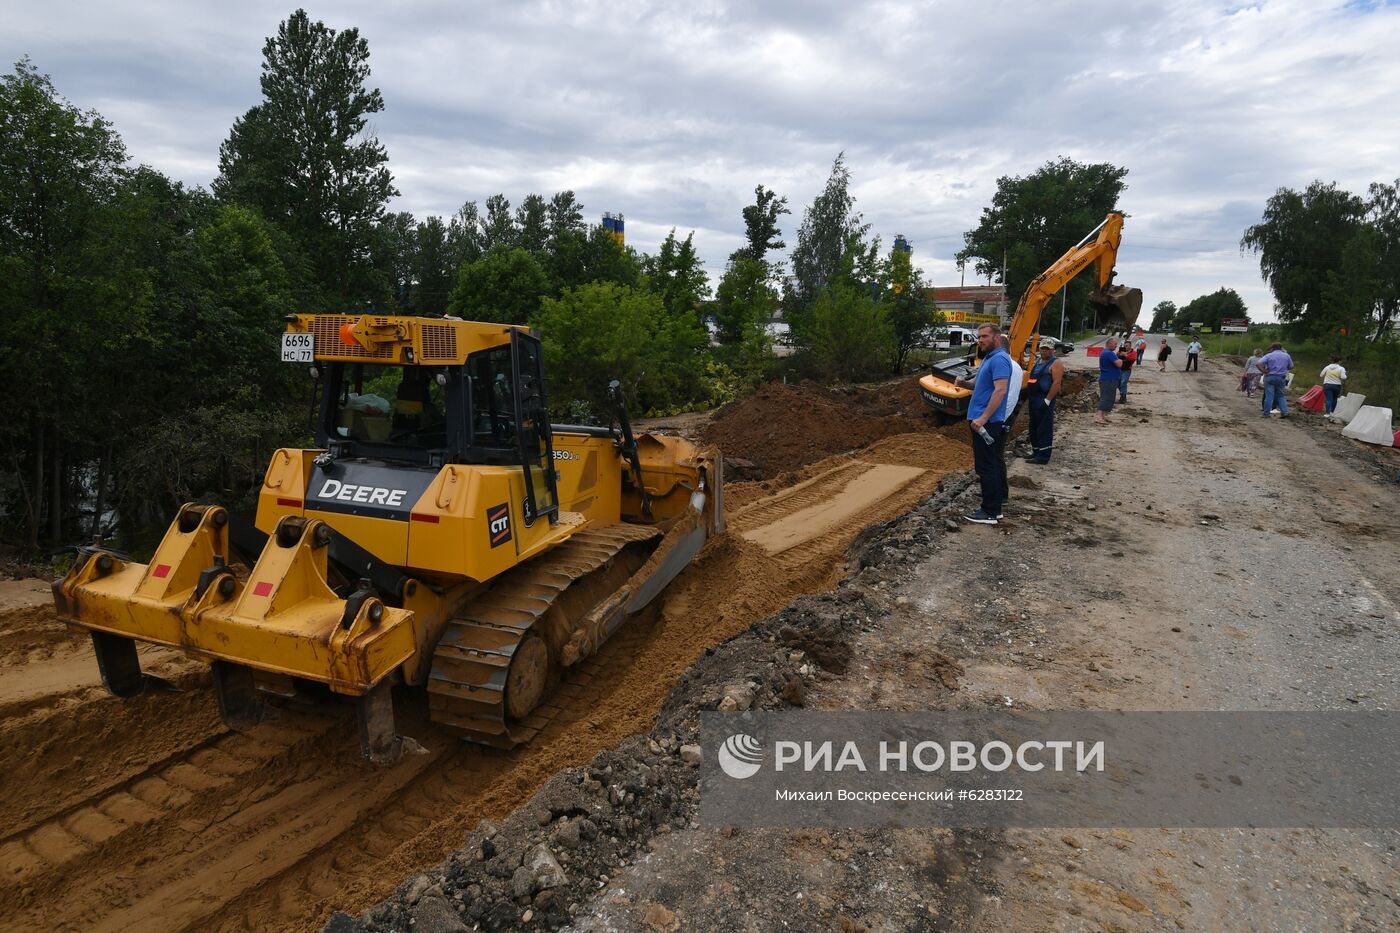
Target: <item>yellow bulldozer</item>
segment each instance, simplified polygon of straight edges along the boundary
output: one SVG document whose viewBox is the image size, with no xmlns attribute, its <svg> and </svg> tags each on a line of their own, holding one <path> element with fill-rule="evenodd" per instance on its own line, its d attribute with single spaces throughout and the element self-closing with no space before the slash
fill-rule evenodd
<svg viewBox="0 0 1400 933">
<path fill-rule="evenodd" d="M 320 387 L 315 449 L 279 449 L 270 457 L 252 525 L 218 505 L 185 504 L 146 565 L 99 546 L 83 547 L 70 571 L 52 587 L 59 617 L 90 631 L 103 683 L 123 698 L 145 690 L 136 642 L 164 645 L 211 665 L 220 714 L 235 729 L 258 722 L 270 696 L 290 697 L 316 683 L 355 700 L 362 752 L 375 761 L 393 760 L 405 744 L 396 731 L 391 688 L 403 684 L 427 689 L 431 717 L 479 743 L 507 748 L 530 739 L 547 721 L 540 708 L 553 683 L 647 605 L 695 556 L 708 537 L 724 532 L 721 456 L 678 438 L 633 432 L 616 382 L 609 386 L 618 411 L 611 428 L 549 423 L 540 341 L 523 327 L 426 317 L 316 314 L 288 316 L 281 351 L 284 362 L 306 364 Z"/>
</svg>

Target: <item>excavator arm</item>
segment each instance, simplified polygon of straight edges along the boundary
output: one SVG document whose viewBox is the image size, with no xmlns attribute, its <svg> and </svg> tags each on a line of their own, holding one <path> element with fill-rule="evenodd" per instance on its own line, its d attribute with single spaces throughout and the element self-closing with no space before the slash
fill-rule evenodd
<svg viewBox="0 0 1400 933">
<path fill-rule="evenodd" d="M 1099 307 L 1121 307 L 1127 326 L 1133 322 L 1127 320 L 1129 308 L 1134 319 L 1141 303 L 1141 292 L 1135 289 L 1122 289 L 1124 293 L 1137 293 L 1136 306 L 1132 306 L 1128 296 L 1110 288 L 1121 238 L 1124 214 L 1111 211 L 1104 221 L 1033 280 L 1022 295 L 1008 334 L 1013 354 L 1027 370 L 1038 336 L 1042 311 L 1052 297 L 1077 276 L 1092 266 L 1094 281 L 1091 303 Z"/>
<path fill-rule="evenodd" d="M 1053 296 L 1071 280 L 1092 266 L 1095 286 L 1089 300 L 1097 308 L 1096 322 L 1126 329 L 1135 321 L 1142 302 L 1140 289 L 1111 285 L 1124 218 L 1122 213 L 1111 211 L 1099 225 L 1031 282 L 1022 295 L 1008 333 L 1011 352 L 1028 374 L 1038 337 L 1042 311 Z M 920 379 L 920 394 L 940 418 L 948 419 L 961 417 L 966 414 L 970 390 L 957 385 L 957 379 L 971 378 L 980 362 L 980 354 L 974 359 L 953 358 L 934 363 L 932 372 Z"/>
</svg>

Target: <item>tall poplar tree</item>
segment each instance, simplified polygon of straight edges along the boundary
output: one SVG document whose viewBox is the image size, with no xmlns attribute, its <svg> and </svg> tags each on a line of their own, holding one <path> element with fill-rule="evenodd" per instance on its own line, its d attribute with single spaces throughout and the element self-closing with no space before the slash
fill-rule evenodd
<svg viewBox="0 0 1400 933">
<path fill-rule="evenodd" d="M 212 187 L 219 198 L 257 208 L 264 217 L 286 230 L 307 258 L 316 288 L 326 301 L 354 307 L 374 298 L 377 286 L 372 254 L 377 223 L 384 214 L 386 202 L 396 194 L 385 148 L 368 127 L 368 117 L 385 109 L 381 93 L 365 86 L 370 76 L 368 44 L 354 27 L 336 31 L 298 9 L 266 40 L 260 83 L 264 99 L 236 120 L 220 151 L 220 173 Z"/>
</svg>

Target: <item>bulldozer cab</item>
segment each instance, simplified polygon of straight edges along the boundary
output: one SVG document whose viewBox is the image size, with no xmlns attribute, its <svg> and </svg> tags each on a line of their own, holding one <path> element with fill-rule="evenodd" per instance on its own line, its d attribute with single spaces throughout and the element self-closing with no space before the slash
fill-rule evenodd
<svg viewBox="0 0 1400 933">
<path fill-rule="evenodd" d="M 435 472 L 448 464 L 518 465 L 523 469 L 526 493 L 521 512 L 527 526 L 543 517 L 555 521 L 559 512 L 551 430 L 546 401 L 539 340 L 514 329 L 506 343 L 467 354 L 463 363 L 438 366 L 333 360 L 323 362 L 325 383 L 316 434 L 318 445 L 327 449 L 325 468 L 339 461 L 369 461 L 411 469 L 418 466 Z"/>
</svg>

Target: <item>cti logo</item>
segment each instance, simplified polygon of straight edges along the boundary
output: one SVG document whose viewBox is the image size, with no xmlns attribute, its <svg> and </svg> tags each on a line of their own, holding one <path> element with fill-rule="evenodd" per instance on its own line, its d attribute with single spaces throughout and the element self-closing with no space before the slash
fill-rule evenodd
<svg viewBox="0 0 1400 933">
<path fill-rule="evenodd" d="M 486 517 L 491 547 L 494 548 L 511 540 L 511 535 L 508 503 L 487 509 Z"/>
<path fill-rule="evenodd" d="M 764 755 L 764 745 L 753 737 L 743 733 L 739 733 L 730 736 L 720 747 L 717 757 L 720 767 L 727 776 L 741 780 L 751 777 L 759 771 Z"/>
</svg>

